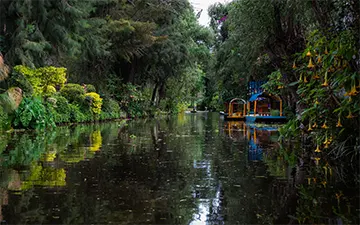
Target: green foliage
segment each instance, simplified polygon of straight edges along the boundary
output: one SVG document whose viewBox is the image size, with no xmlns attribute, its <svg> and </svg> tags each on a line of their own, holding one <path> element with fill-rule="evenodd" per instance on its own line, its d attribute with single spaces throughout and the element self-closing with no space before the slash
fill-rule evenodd
<svg viewBox="0 0 360 225">
<path fill-rule="evenodd" d="M 80 107 L 78 105 L 70 104 L 69 103 L 70 113 L 70 122 L 85 122 L 92 121 L 94 119 L 91 112 L 88 110 L 86 111 L 82 111 Z"/>
<path fill-rule="evenodd" d="M 31 96 L 34 92 L 33 86 L 23 74 L 13 70 L 8 80 L 7 81 L 9 85 L 7 86 L 12 87 L 18 87 L 21 89 L 22 89 L 24 97 L 25 96 Z"/>
<path fill-rule="evenodd" d="M 267 91 L 267 92 L 278 96 L 281 94 L 281 89 L 285 88 L 284 87 L 284 84 L 282 80 L 282 75 L 280 71 L 278 70 L 276 71 L 271 73 L 268 77 L 268 82 L 267 82 L 261 86 Z"/>
<path fill-rule="evenodd" d="M 54 116 L 54 122 L 57 123 L 63 123 L 70 122 L 70 112 L 71 112 L 70 108 L 69 103 L 66 98 L 60 95 L 56 95 L 52 97 L 56 100 L 56 104 L 51 107 L 53 116 Z"/>
<path fill-rule="evenodd" d="M 0 104 L 2 108 L 3 111 L 8 114 L 12 113 L 16 108 L 16 105 L 13 99 L 9 96 L 8 92 L 4 92 L 6 93 L 0 94 Z"/>
<path fill-rule="evenodd" d="M 67 99 L 70 103 L 74 103 L 83 104 L 85 97 L 85 92 L 84 88 L 80 85 L 79 84 L 67 83 L 69 84 L 65 84 L 63 88 L 60 91 L 61 95 Z"/>
<path fill-rule="evenodd" d="M 122 115 L 120 107 L 117 101 L 113 99 L 109 98 L 104 98 L 103 100 L 102 111 L 101 109 L 100 119 L 114 119 L 119 118 L 124 115 Z"/>
<path fill-rule="evenodd" d="M 66 68 L 61 67 L 59 68 L 53 67 L 51 66 L 34 69 L 24 66 L 20 65 L 13 67 L 14 71 L 23 75 L 29 82 L 32 85 L 35 95 L 39 95 L 43 94 L 46 95 L 50 95 L 54 93 L 54 88 L 56 93 L 55 87 L 62 87 L 66 81 Z"/>
<path fill-rule="evenodd" d="M 47 109 L 39 98 L 24 98 L 21 103 L 19 107 L 15 112 L 13 121 L 12 123 L 15 128 L 38 129 L 44 129 L 47 127 L 54 127 L 55 125 L 50 110 Z"/>
<path fill-rule="evenodd" d="M 149 104 L 149 103 L 146 98 L 151 98 L 148 96 L 144 96 L 142 90 L 141 92 L 140 87 L 129 83 L 125 84 L 121 84 L 117 86 L 112 90 L 115 96 L 115 99 L 120 103 L 120 107 L 125 111 L 127 112 L 128 116 L 133 117 L 142 117 L 146 115 L 148 110 Z"/>
<path fill-rule="evenodd" d="M 87 93 L 92 92 L 96 92 L 96 89 L 94 85 L 90 84 L 86 84 L 86 91 Z"/>
<path fill-rule="evenodd" d="M 302 54 L 299 54 L 297 61 L 299 65 L 295 70 L 299 76 L 299 85 L 297 93 L 301 96 L 299 103 L 306 107 L 299 118 L 303 124 L 306 124 L 306 128 L 315 145 L 325 149 L 331 149 L 331 147 L 335 147 L 334 143 L 346 141 L 349 149 L 355 148 L 357 138 L 353 135 L 359 132 L 359 118 L 354 115 L 359 115 L 360 109 L 360 102 L 358 96 L 360 85 L 360 76 L 353 65 L 357 52 L 354 46 L 356 45 L 355 36 L 350 30 L 334 34 L 329 34 L 326 38 L 320 31 L 314 31 L 309 37 L 309 41 L 307 47 Z M 341 152 L 345 149 L 338 149 L 334 152 Z"/>
<path fill-rule="evenodd" d="M 285 125 L 280 128 L 279 127 L 280 136 L 281 138 L 289 140 L 293 138 L 297 139 L 299 142 L 300 136 L 300 122 L 296 119 L 290 119 Z"/>
<path fill-rule="evenodd" d="M 7 124 L 9 123 L 8 119 L 9 121 L 8 115 L 3 108 L 2 104 L 0 104 L 0 129 L 3 129 L 7 127 Z"/>
<path fill-rule="evenodd" d="M 270 112 L 271 116 L 280 116 L 280 111 L 278 110 L 271 110 Z"/>
</svg>

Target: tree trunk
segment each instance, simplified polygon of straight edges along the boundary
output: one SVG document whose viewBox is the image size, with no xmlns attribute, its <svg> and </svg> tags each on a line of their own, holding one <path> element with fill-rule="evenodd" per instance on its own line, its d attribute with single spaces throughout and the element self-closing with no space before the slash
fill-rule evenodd
<svg viewBox="0 0 360 225">
<path fill-rule="evenodd" d="M 128 82 L 131 82 L 129 83 L 134 84 L 135 80 L 135 73 L 136 63 L 136 59 L 134 59 L 131 63 L 130 68 L 131 66 L 130 70 L 129 79 L 128 77 Z"/>
<path fill-rule="evenodd" d="M 160 85 L 159 92 L 159 97 L 157 103 L 157 105 L 159 105 L 161 100 L 164 99 L 165 95 L 165 83 L 163 83 Z"/>
<path fill-rule="evenodd" d="M 154 107 L 156 104 L 156 100 L 155 102 L 158 90 L 158 83 L 156 83 L 152 93 L 151 103 Z"/>
</svg>

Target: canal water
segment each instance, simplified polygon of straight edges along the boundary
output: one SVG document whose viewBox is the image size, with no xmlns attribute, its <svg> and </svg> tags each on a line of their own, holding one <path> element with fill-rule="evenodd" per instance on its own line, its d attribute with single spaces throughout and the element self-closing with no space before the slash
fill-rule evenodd
<svg viewBox="0 0 360 225">
<path fill-rule="evenodd" d="M 348 185 L 336 178 L 336 169 L 323 160 L 307 161 L 298 160 L 292 150 L 281 147 L 278 142 L 279 136 L 276 126 L 248 125 L 242 122 L 226 122 L 216 113 L 198 113 L 181 115 L 171 118 L 104 123 L 93 125 L 82 125 L 67 127 L 59 127 L 49 132 L 18 132 L 0 135 L 0 221 L 4 224 L 196 224 L 230 224 L 315 223 L 334 224 L 359 223 L 359 201 L 358 182 Z"/>
</svg>

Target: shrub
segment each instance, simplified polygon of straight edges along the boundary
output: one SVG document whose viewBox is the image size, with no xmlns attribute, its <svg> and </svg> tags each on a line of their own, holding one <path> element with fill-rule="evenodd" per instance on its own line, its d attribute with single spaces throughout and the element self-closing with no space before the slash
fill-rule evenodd
<svg viewBox="0 0 360 225">
<path fill-rule="evenodd" d="M 109 98 L 104 98 L 103 101 L 102 111 L 100 115 L 100 119 L 113 119 L 120 118 L 122 115 L 120 107 L 117 101 L 113 99 Z"/>
<path fill-rule="evenodd" d="M 45 128 L 49 126 L 55 126 L 52 115 L 50 111 L 46 109 L 41 100 L 37 98 L 24 98 L 21 103 L 19 107 L 15 112 L 15 117 L 13 121 L 13 125 L 17 128 L 24 128 L 41 129 Z"/>
<path fill-rule="evenodd" d="M 270 112 L 271 116 L 280 116 L 280 111 L 278 110 L 271 110 Z"/>
<path fill-rule="evenodd" d="M 14 67 L 14 71 L 23 75 L 29 82 L 32 86 L 36 95 L 46 94 L 47 95 L 51 95 L 46 91 L 53 91 L 52 87 L 49 90 L 48 86 L 52 86 L 54 87 L 58 86 L 62 87 L 66 81 L 66 68 L 60 67 L 59 68 L 51 66 L 47 67 L 43 67 L 36 69 L 32 69 L 28 67 L 21 65 Z"/>
<path fill-rule="evenodd" d="M 33 88 L 31 84 L 26 77 L 22 74 L 13 70 L 8 80 L 9 86 L 10 87 L 18 87 L 23 90 L 23 95 L 27 96 L 31 96 L 34 92 Z"/>
<path fill-rule="evenodd" d="M 69 103 L 70 113 L 70 121 L 73 122 L 86 122 L 94 120 L 93 116 L 90 111 L 81 111 L 81 109 L 78 105 L 70 104 Z"/>
<path fill-rule="evenodd" d="M 70 84 L 66 84 L 60 91 L 61 95 L 67 99 L 70 103 L 76 103 L 83 104 L 85 96 L 85 91 L 83 87 L 81 85 L 77 84 L 69 83 Z"/>
<path fill-rule="evenodd" d="M 63 123 L 70 122 L 70 110 L 69 103 L 66 98 L 60 95 L 55 95 L 52 97 L 47 99 L 47 100 L 49 103 L 49 108 L 52 109 L 53 118 L 55 123 Z M 55 104 L 53 103 L 54 101 L 55 103 Z"/>
<path fill-rule="evenodd" d="M 0 105 L 0 129 L 2 129 L 6 127 L 7 127 L 8 121 L 8 115 L 4 110 L 1 104 Z"/>
<path fill-rule="evenodd" d="M 68 107 L 69 105 L 69 109 L 70 121 L 73 122 L 82 122 L 84 120 L 84 116 L 77 105 L 69 104 Z"/>
<path fill-rule="evenodd" d="M 120 107 L 117 101 L 113 99 L 109 98 L 105 98 L 103 102 L 102 110 L 106 112 L 113 113 L 120 113 L 121 111 Z"/>
<path fill-rule="evenodd" d="M 96 92 L 96 89 L 94 85 L 90 84 L 86 84 L 86 92 L 88 93 L 92 92 Z"/>
<path fill-rule="evenodd" d="M 98 94 L 94 92 L 89 92 L 91 93 L 86 93 L 86 98 L 90 103 L 90 107 L 91 111 L 95 114 L 100 114 L 101 112 L 102 103 L 102 99 Z"/>
<path fill-rule="evenodd" d="M 45 88 L 45 94 L 50 96 L 56 93 L 56 88 L 55 87 L 51 85 L 47 85 Z"/>
<path fill-rule="evenodd" d="M 60 95 L 56 95 L 58 96 L 55 96 L 52 98 L 56 99 L 56 103 L 54 107 L 56 112 L 60 114 L 65 114 L 69 115 L 70 113 L 70 109 L 68 100 L 64 97 Z"/>
</svg>

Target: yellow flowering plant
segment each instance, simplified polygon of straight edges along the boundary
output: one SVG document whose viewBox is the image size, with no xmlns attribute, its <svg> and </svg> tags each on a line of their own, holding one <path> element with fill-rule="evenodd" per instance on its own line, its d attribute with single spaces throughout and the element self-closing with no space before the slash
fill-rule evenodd
<svg viewBox="0 0 360 225">
<path fill-rule="evenodd" d="M 360 75 L 354 63 L 357 57 L 354 37 L 350 31 L 344 31 L 337 34 L 330 34 L 325 37 L 322 33 L 315 31 L 310 35 L 306 49 L 300 54 L 296 60 L 297 63 L 295 72 L 298 74 L 299 79 L 297 93 L 300 97 L 299 102 L 305 108 L 297 119 L 306 126 L 305 130 L 312 139 L 317 152 L 319 152 L 319 146 L 329 152 L 331 147 L 341 146 L 336 144 L 332 145 L 327 137 L 334 137 L 334 142 L 341 142 L 349 140 L 348 136 L 359 132 L 359 128 L 360 98 L 358 97 L 360 90 L 359 86 L 360 82 Z M 321 147 L 316 143 L 324 143 Z"/>
<path fill-rule="evenodd" d="M 101 112 L 102 103 L 102 99 L 99 94 L 98 94 L 94 92 L 90 92 L 85 94 L 87 100 L 88 98 L 90 102 L 90 107 L 91 111 L 95 114 L 100 114 Z"/>
</svg>

